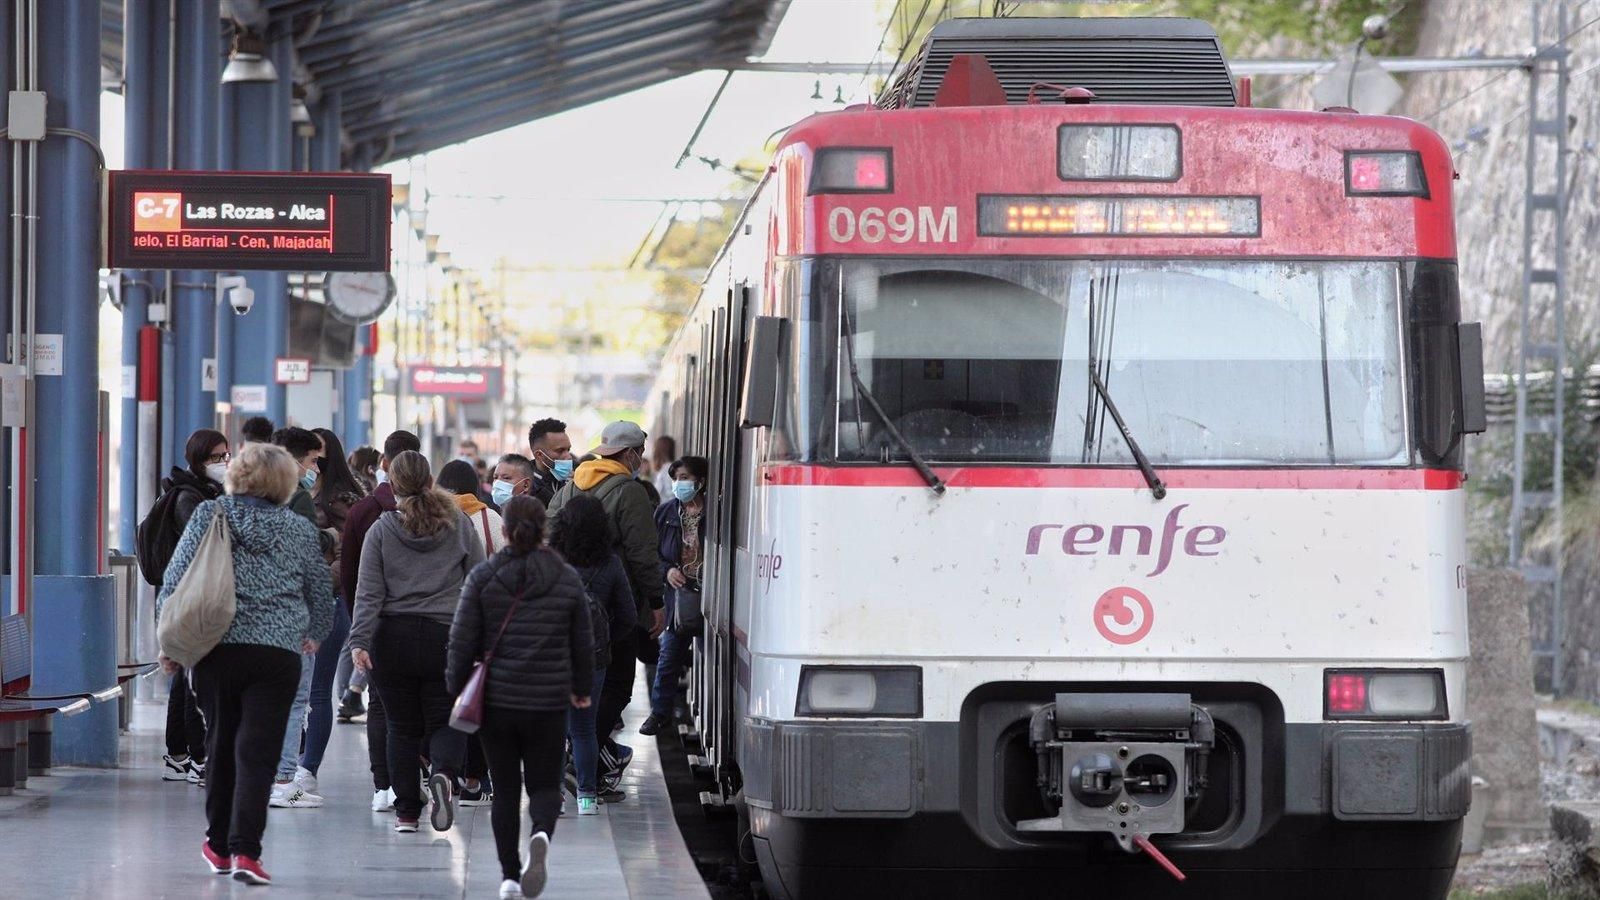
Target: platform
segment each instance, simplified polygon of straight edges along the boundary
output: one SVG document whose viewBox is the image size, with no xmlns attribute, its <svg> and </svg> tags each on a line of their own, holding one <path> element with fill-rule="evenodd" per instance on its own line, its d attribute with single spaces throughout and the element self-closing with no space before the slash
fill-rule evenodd
<svg viewBox="0 0 1600 900">
<path fill-rule="evenodd" d="M 271 809 L 262 862 L 275 881 L 269 889 L 254 888 L 208 873 L 198 853 L 204 834 L 203 790 L 185 783 L 161 781 L 165 704 L 140 701 L 120 747 L 121 768 L 113 770 L 57 768 L 49 778 L 30 777 L 27 789 L 0 801 L 0 897 L 194 898 L 251 895 L 264 897 L 495 898 L 500 879 L 487 807 L 463 808 L 449 833 L 433 833 L 424 814 L 418 834 L 396 834 L 391 813 L 372 814 L 364 726 L 336 723 L 318 783 L 328 805 L 318 809 Z M 635 758 L 622 783 L 629 797 L 620 804 L 604 805 L 600 816 L 579 819 L 573 802 L 557 828 L 550 856 L 550 880 L 543 896 L 607 900 L 705 898 L 709 896 L 675 824 L 654 741 L 634 740 Z M 637 720 L 647 706 L 637 700 L 628 710 Z"/>
</svg>

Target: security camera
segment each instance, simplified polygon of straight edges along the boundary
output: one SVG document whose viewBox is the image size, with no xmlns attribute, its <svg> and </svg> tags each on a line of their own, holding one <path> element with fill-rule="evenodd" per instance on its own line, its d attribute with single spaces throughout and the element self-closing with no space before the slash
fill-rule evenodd
<svg viewBox="0 0 1600 900">
<path fill-rule="evenodd" d="M 1380 14 L 1374 14 L 1365 18 L 1362 23 L 1362 31 L 1365 38 L 1371 41 L 1383 40 L 1388 36 L 1390 28 L 1390 22 L 1387 16 Z"/>
<path fill-rule="evenodd" d="M 253 305 L 255 298 L 253 289 L 244 285 L 228 288 L 227 293 L 228 301 L 235 314 L 243 316 L 248 313 Z"/>
</svg>

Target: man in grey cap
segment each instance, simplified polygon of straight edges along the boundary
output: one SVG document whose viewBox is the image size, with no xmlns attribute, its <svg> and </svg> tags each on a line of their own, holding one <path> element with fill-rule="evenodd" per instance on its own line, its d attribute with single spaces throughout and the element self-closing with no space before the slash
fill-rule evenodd
<svg viewBox="0 0 1600 900">
<path fill-rule="evenodd" d="M 600 444 L 589 453 L 594 458 L 580 464 L 549 502 L 547 511 L 553 518 L 570 499 L 582 492 L 600 501 L 611 522 L 615 550 L 622 558 L 639 612 L 640 623 L 650 622 L 649 637 L 656 638 L 664 627 L 665 619 L 658 536 L 654 520 L 654 505 L 643 482 L 635 477 L 644 461 L 647 436 L 637 424 L 619 420 L 604 427 Z M 597 734 L 608 737 L 620 724 L 621 714 L 631 698 L 637 663 L 637 643 L 643 636 L 638 632 L 613 636 L 611 657 L 597 711 Z M 633 755 L 631 750 L 607 739 L 602 744 L 601 759 L 606 769 L 603 799 L 622 799 L 614 785 Z"/>
</svg>

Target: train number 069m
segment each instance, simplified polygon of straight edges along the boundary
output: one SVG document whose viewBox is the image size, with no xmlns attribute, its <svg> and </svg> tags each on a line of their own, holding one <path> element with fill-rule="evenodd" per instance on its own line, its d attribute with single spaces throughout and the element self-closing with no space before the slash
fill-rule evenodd
<svg viewBox="0 0 1600 900">
<path fill-rule="evenodd" d="M 833 208 L 828 217 L 829 238 L 836 243 L 847 243 L 857 240 L 867 243 L 880 243 L 887 239 L 892 243 L 953 243 L 957 241 L 957 206 L 946 206 L 937 210 L 929 205 L 914 208 L 906 207 L 877 208 L 868 207 L 858 212 L 844 207 Z"/>
</svg>

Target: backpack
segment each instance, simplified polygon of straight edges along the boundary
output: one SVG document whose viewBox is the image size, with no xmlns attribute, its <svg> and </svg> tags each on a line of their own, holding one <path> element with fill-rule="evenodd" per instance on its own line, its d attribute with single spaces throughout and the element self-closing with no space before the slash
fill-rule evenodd
<svg viewBox="0 0 1600 900">
<path fill-rule="evenodd" d="M 591 619 L 591 625 L 595 638 L 595 663 L 597 667 L 603 668 L 609 665 L 611 656 L 610 651 L 610 614 L 603 601 L 595 596 L 590 587 L 595 576 L 607 566 L 603 566 L 594 570 L 582 580 Z"/>
<path fill-rule="evenodd" d="M 142 576 L 148 584 L 159 587 L 163 584 L 164 574 L 182 534 L 176 523 L 176 504 L 178 496 L 184 491 L 196 491 L 192 486 L 174 485 L 158 497 L 144 519 L 139 523 L 136 533 L 136 556 Z"/>
</svg>

